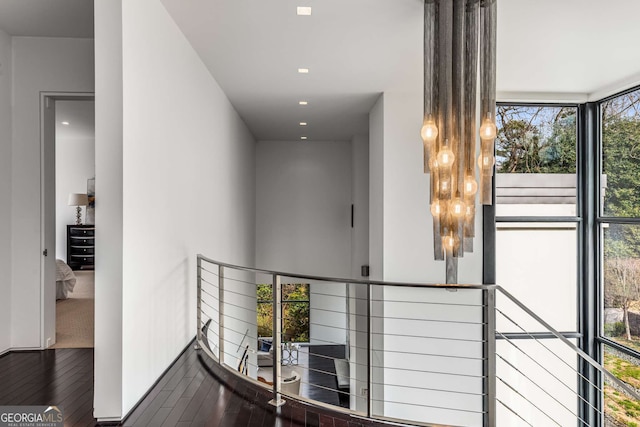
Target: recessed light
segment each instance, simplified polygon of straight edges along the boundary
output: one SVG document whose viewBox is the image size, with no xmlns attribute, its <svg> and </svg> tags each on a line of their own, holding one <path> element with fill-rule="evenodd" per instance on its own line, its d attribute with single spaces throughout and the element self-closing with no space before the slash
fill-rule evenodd
<svg viewBox="0 0 640 427">
<path fill-rule="evenodd" d="M 301 136 L 300 139 L 303 140 L 307 140 L 307 137 L 305 136 Z"/>
<path fill-rule="evenodd" d="M 298 6 L 297 9 L 297 15 L 306 16 L 310 16 L 312 13 L 312 8 L 310 7 L 302 7 Z"/>
<path fill-rule="evenodd" d="M 67 121 L 62 121 L 61 124 L 67 126 L 71 124 Z"/>
<path fill-rule="evenodd" d="M 308 101 L 299 101 L 299 105 L 304 106 L 308 105 Z"/>
<path fill-rule="evenodd" d="M 298 68 L 298 73 L 303 74 L 307 74 L 309 73 L 309 69 L 307 68 Z"/>
<path fill-rule="evenodd" d="M 307 122 L 300 122 L 299 125 L 302 126 L 307 126 Z"/>
</svg>

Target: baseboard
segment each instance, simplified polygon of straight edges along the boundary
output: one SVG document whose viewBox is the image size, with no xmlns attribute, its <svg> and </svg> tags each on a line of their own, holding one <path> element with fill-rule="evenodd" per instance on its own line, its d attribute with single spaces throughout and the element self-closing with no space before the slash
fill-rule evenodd
<svg viewBox="0 0 640 427">
<path fill-rule="evenodd" d="M 3 351 L 0 351 L 0 357 L 12 352 L 30 352 L 47 350 L 39 347 L 17 347 L 15 348 L 10 348 Z"/>
<path fill-rule="evenodd" d="M 147 391 L 138 401 L 128 412 L 123 418 L 124 419 L 117 421 L 124 425 L 127 420 L 139 406 L 147 397 L 150 393 L 168 372 L 189 348 L 191 346 L 195 344 L 196 338 L 195 336 L 184 348 L 177 356 L 169 365 L 160 375 L 155 382 L 151 385 Z M 106 426 L 111 425 L 108 420 L 104 420 L 104 424 L 100 421 L 98 421 L 98 424 Z"/>
<path fill-rule="evenodd" d="M 107 426 L 120 426 L 122 422 L 118 419 L 114 418 L 102 418 L 96 420 L 97 425 L 106 427 Z"/>
</svg>

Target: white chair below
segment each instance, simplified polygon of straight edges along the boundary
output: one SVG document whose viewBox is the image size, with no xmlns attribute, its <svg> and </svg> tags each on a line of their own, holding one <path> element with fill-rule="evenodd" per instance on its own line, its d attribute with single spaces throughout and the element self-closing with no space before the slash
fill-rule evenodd
<svg viewBox="0 0 640 427">
<path fill-rule="evenodd" d="M 301 377 L 296 371 L 292 371 L 290 377 L 283 377 L 280 384 L 280 390 L 284 393 L 295 395 L 299 395 L 300 387 Z"/>
</svg>

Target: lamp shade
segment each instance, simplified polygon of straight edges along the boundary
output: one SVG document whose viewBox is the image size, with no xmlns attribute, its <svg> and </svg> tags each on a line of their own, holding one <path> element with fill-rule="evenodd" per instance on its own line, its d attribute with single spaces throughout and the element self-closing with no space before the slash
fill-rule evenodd
<svg viewBox="0 0 640 427">
<path fill-rule="evenodd" d="M 87 194 L 79 193 L 70 193 L 68 199 L 68 205 L 71 206 L 86 206 L 88 203 L 88 198 Z"/>
</svg>

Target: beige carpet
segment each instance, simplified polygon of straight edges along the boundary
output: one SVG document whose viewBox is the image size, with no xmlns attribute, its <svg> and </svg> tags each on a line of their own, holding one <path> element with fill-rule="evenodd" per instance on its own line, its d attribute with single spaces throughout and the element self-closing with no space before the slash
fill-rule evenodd
<svg viewBox="0 0 640 427">
<path fill-rule="evenodd" d="M 75 271 L 77 281 L 73 292 L 69 294 L 69 298 L 65 300 L 58 300 L 56 303 L 56 344 L 51 348 L 94 348 L 94 271 Z"/>
</svg>

